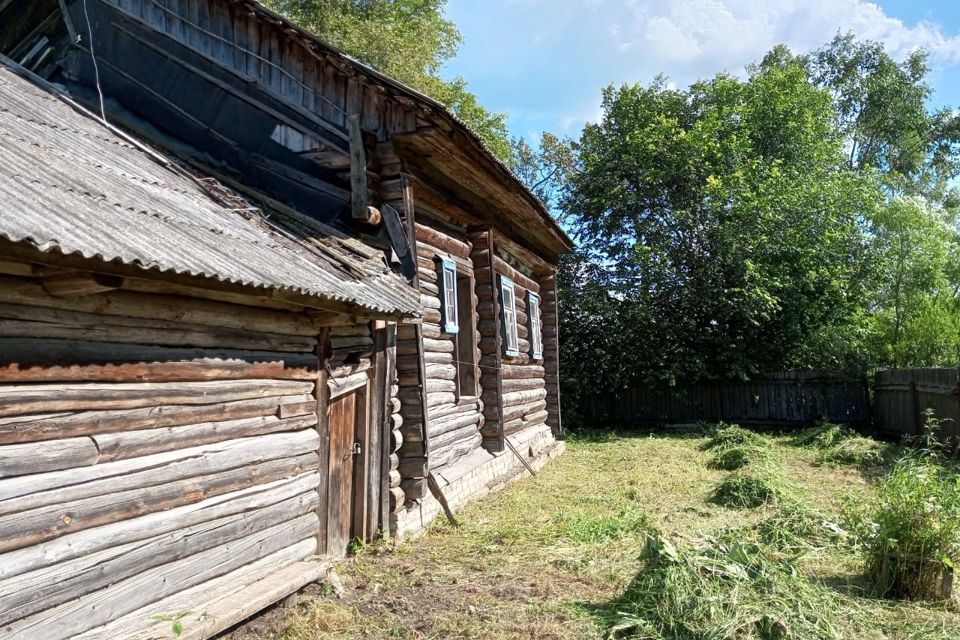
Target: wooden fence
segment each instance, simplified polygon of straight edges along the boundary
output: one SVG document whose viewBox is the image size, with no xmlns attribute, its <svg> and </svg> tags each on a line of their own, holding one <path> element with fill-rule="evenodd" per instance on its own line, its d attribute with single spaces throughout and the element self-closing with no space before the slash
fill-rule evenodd
<svg viewBox="0 0 960 640">
<path fill-rule="evenodd" d="M 934 416 L 941 421 L 940 436 L 947 437 L 960 435 L 960 368 L 934 368 L 908 369 L 883 370 L 876 374 L 874 388 L 874 426 L 878 431 L 896 434 L 922 434 L 926 411 L 932 411 Z"/>
<path fill-rule="evenodd" d="M 581 410 L 587 424 L 621 427 L 656 426 L 665 424 L 726 421 L 739 423 L 787 426 L 810 424 L 821 417 L 836 422 L 862 426 L 869 425 L 871 416 L 869 386 L 866 377 L 851 377 L 839 378 L 813 372 L 786 372 L 763 379 L 744 382 L 708 383 L 663 391 L 644 388 L 634 388 L 608 394 L 598 394 L 586 400 Z"/>
</svg>

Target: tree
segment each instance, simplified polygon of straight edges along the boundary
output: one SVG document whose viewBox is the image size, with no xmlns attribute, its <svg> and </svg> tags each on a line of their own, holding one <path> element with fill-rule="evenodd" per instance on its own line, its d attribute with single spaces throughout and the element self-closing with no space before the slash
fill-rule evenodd
<svg viewBox="0 0 960 640">
<path fill-rule="evenodd" d="M 928 110 L 927 102 L 932 90 L 925 80 L 930 71 L 926 50 L 915 50 L 898 64 L 878 42 L 858 41 L 850 33 L 836 36 L 833 41 L 805 58 L 812 82 L 829 92 L 835 105 L 837 126 L 844 137 L 846 160 L 851 168 L 861 170 L 871 168 L 879 171 L 890 194 L 922 195 L 931 201 L 955 209 L 960 203 L 960 198 L 950 184 L 950 180 L 960 175 L 960 164 L 957 153 L 960 149 L 960 120 L 951 109 Z"/>
<path fill-rule="evenodd" d="M 446 0 L 266 0 L 267 5 L 307 29 L 312 31 L 359 60 L 443 103 L 472 128 L 498 157 L 509 163 L 512 159 L 505 114 L 488 112 L 468 89 L 464 79 L 445 80 L 439 76 L 444 63 L 455 55 L 462 38 L 455 24 L 444 17 Z"/>
<path fill-rule="evenodd" d="M 880 268 L 876 288 L 871 301 L 871 353 L 876 367 L 931 366 L 956 364 L 960 345 L 960 315 L 956 298 L 960 281 L 957 276 L 960 253 L 960 242 L 955 229 L 943 210 L 929 204 L 921 197 L 899 197 L 881 209 L 874 220 L 873 238 Z"/>
<path fill-rule="evenodd" d="M 530 145 L 524 138 L 515 138 L 512 142 L 513 170 L 517 177 L 533 191 L 548 209 L 553 209 L 558 221 L 562 223 L 566 217 L 563 211 L 556 208 L 562 198 L 567 182 L 576 165 L 576 154 L 577 144 L 570 139 L 562 138 L 548 132 L 543 132 L 537 148 Z"/>
<path fill-rule="evenodd" d="M 643 324 L 630 331 L 644 338 L 630 358 L 634 379 L 665 383 L 756 374 L 768 370 L 806 364 L 827 335 L 845 333 L 864 304 L 871 261 L 863 224 L 884 201 L 871 176 L 842 165 L 842 138 L 836 128 L 830 95 L 810 84 L 803 66 L 790 62 L 757 71 L 745 82 L 723 74 L 682 91 L 668 89 L 662 78 L 647 86 L 637 84 L 604 90 L 602 121 L 585 127 L 564 207 L 569 211 L 577 239 L 595 264 L 603 268 L 610 295 L 631 307 L 630 321 Z M 847 354 L 833 354 L 831 360 L 847 361 Z"/>
</svg>

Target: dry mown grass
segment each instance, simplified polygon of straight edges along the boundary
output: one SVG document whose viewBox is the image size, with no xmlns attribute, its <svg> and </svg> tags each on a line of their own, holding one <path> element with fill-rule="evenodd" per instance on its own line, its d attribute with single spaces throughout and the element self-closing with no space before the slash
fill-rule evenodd
<svg viewBox="0 0 960 640">
<path fill-rule="evenodd" d="M 536 478 L 527 478 L 463 510 L 458 530 L 438 522 L 425 536 L 392 549 L 374 545 L 339 568 L 347 593 L 340 599 L 316 589 L 302 598 L 297 609 L 274 609 L 226 636 L 232 640 L 263 638 L 310 640 L 369 638 L 428 639 L 452 638 L 501 639 L 549 639 L 604 638 L 609 629 L 608 614 L 641 568 L 639 557 L 648 530 L 655 529 L 679 541 L 697 542 L 739 528 L 756 526 L 775 513 L 775 506 L 741 511 L 709 503 L 710 491 L 729 473 L 708 467 L 712 453 L 701 449 L 705 439 L 677 434 L 569 440 L 567 454 L 546 467 Z M 842 603 L 845 637 L 875 639 L 960 638 L 960 617 L 943 607 L 885 602 L 863 596 L 860 568 L 849 553 L 831 547 L 805 550 L 799 564 L 805 576 L 828 587 Z M 783 474 L 801 489 L 806 504 L 821 513 L 836 514 L 843 494 L 872 490 L 858 469 L 819 465 L 816 452 L 793 446 L 785 436 L 768 442 L 784 461 Z"/>
</svg>

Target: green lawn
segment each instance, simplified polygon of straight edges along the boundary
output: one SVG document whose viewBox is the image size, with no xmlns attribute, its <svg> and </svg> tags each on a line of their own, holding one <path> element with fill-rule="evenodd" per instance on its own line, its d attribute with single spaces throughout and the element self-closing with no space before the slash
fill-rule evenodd
<svg viewBox="0 0 960 640">
<path fill-rule="evenodd" d="M 461 527 L 454 529 L 440 521 L 425 536 L 393 548 L 369 547 L 339 568 L 347 592 L 340 599 L 317 588 L 294 609 L 276 609 L 229 635 L 232 640 L 273 637 L 294 640 L 338 638 L 529 638 L 606 638 L 626 607 L 623 595 L 643 566 L 640 556 L 648 531 L 659 531 L 679 549 L 697 549 L 718 539 L 752 539 L 759 524 L 777 513 L 774 506 L 734 510 L 709 501 L 714 486 L 731 473 L 708 467 L 712 452 L 701 450 L 705 437 L 658 434 L 629 436 L 602 435 L 591 439 L 571 438 L 566 454 L 540 472 L 472 505 L 459 514 Z M 960 616 L 952 606 L 892 602 L 871 598 L 850 544 L 843 541 L 790 551 L 799 579 L 836 612 L 836 637 L 863 639 L 960 638 Z M 762 444 L 783 462 L 779 470 L 800 501 L 838 523 L 843 496 L 863 497 L 871 490 L 870 474 L 853 467 L 819 466 L 816 451 L 791 445 L 789 436 L 765 436 Z"/>
</svg>

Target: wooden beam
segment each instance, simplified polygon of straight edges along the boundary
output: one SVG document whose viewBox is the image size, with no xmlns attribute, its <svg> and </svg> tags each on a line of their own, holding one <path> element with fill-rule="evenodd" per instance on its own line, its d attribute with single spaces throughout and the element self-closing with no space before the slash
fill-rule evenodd
<svg viewBox="0 0 960 640">
<path fill-rule="evenodd" d="M 353 219 L 362 222 L 368 222 L 369 218 L 368 201 L 367 164 L 360 119 L 360 115 L 355 113 L 350 115 L 347 120 L 350 138 L 350 156 L 351 210 Z"/>
<path fill-rule="evenodd" d="M 41 282 L 44 288 L 50 295 L 60 297 L 83 295 L 106 292 L 121 288 L 125 279 L 119 276 L 78 271 L 53 272 L 43 276 Z"/>
</svg>

